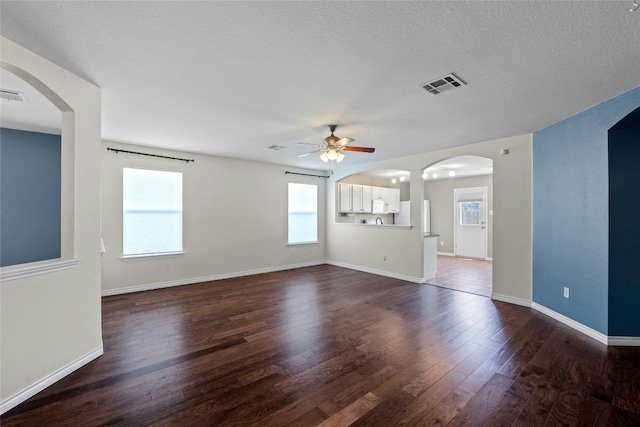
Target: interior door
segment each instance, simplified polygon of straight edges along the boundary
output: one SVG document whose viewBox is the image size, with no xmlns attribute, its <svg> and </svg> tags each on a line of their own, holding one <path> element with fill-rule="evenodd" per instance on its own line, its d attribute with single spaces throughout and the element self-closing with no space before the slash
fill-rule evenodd
<svg viewBox="0 0 640 427">
<path fill-rule="evenodd" d="M 487 216 L 486 211 L 487 187 L 477 187 L 473 188 L 462 188 L 454 189 L 454 239 L 455 243 L 454 250 L 455 255 L 463 257 L 472 258 L 486 259 L 487 253 L 487 231 L 486 220 Z"/>
</svg>

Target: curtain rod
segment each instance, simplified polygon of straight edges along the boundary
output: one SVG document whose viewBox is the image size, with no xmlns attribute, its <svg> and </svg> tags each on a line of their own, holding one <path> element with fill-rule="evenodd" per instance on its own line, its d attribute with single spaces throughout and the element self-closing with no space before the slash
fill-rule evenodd
<svg viewBox="0 0 640 427">
<path fill-rule="evenodd" d="M 118 149 L 116 149 L 108 147 L 107 149 L 108 151 L 112 151 L 118 153 L 122 152 L 123 153 L 133 154 L 161 158 L 169 159 L 173 160 L 184 161 L 188 163 L 191 162 L 195 162 L 195 160 L 193 159 L 187 159 L 167 156 L 152 154 L 133 151 Z"/>
<path fill-rule="evenodd" d="M 308 176 L 322 178 L 327 178 L 327 180 L 330 176 L 317 175 L 311 174 L 301 173 L 286 171 L 285 174 L 291 174 L 295 175 Z"/>
</svg>

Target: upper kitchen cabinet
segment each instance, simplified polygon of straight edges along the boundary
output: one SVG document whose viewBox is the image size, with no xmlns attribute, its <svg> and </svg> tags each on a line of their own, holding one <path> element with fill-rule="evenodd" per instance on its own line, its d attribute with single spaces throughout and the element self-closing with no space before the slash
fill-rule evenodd
<svg viewBox="0 0 640 427">
<path fill-rule="evenodd" d="M 338 183 L 338 211 L 342 213 L 347 213 L 352 212 L 352 195 L 351 197 L 352 186 L 349 184 L 344 184 Z"/>
<path fill-rule="evenodd" d="M 390 188 L 382 187 L 381 190 L 381 198 L 385 204 L 385 213 L 398 213 L 400 210 L 400 188 Z"/>
<path fill-rule="evenodd" d="M 372 187 L 364 185 L 344 184 L 340 183 L 338 184 L 339 202 L 339 212 L 344 213 L 372 213 Z"/>
</svg>

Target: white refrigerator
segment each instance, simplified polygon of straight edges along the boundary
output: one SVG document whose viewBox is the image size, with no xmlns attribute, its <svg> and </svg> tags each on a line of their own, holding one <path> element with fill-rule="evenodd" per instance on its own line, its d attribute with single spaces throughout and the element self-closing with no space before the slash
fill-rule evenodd
<svg viewBox="0 0 640 427">
<path fill-rule="evenodd" d="M 424 228 L 424 233 L 427 234 L 431 232 L 430 223 L 430 201 L 428 200 L 424 200 L 424 216 L 423 220 Z"/>
<path fill-rule="evenodd" d="M 407 226 L 410 225 L 410 201 L 400 201 L 400 209 L 399 213 L 394 214 L 394 220 L 396 225 L 403 225 Z M 424 220 L 423 233 L 430 233 L 430 201 L 425 199 L 424 204 Z"/>
</svg>

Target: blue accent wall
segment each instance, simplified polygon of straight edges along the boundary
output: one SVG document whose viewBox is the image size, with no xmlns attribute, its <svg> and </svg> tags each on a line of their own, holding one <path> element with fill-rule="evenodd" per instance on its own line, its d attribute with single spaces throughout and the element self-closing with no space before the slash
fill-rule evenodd
<svg viewBox="0 0 640 427">
<path fill-rule="evenodd" d="M 630 91 L 535 133 L 533 137 L 533 301 L 606 335 L 612 335 L 609 325 L 609 311 L 619 309 L 616 305 L 609 307 L 609 191 L 608 168 L 608 130 L 624 117 L 640 106 L 640 87 Z M 570 299 L 563 298 L 563 287 L 570 287 Z"/>
<path fill-rule="evenodd" d="M 57 258 L 61 255 L 61 136 L 55 135 L 0 128 L 0 267 Z"/>
</svg>

